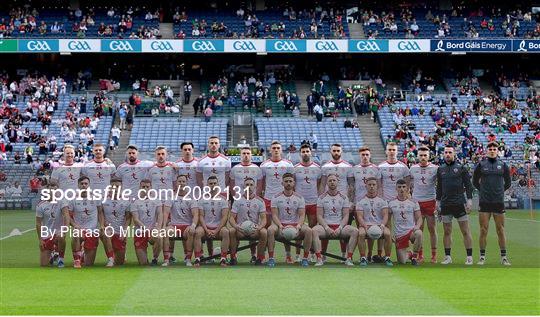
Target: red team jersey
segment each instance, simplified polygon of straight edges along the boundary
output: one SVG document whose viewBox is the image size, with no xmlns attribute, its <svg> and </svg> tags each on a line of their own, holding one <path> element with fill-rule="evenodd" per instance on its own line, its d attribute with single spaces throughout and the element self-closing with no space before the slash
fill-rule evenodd
<svg viewBox="0 0 540 317">
<path fill-rule="evenodd" d="M 232 214 L 236 216 L 236 223 L 240 224 L 246 221 L 250 221 L 256 224 L 259 224 L 260 215 L 266 211 L 264 201 L 259 197 L 255 197 L 248 199 L 243 196 L 238 200 L 234 200 L 231 210 Z"/>
<path fill-rule="evenodd" d="M 396 184 L 399 179 L 404 179 L 410 175 L 409 169 L 405 163 L 398 161 L 395 163 L 390 163 L 386 161 L 379 165 L 379 169 L 381 173 L 382 184 L 383 198 L 388 201 L 396 199 L 397 195 Z"/>
<path fill-rule="evenodd" d="M 191 188 L 193 188 L 197 185 L 196 172 L 199 160 L 196 158 L 194 158 L 190 161 L 185 161 L 182 159 L 176 162 L 176 164 L 178 167 L 178 175 L 187 175 L 187 186 Z"/>
<path fill-rule="evenodd" d="M 282 192 L 277 195 L 271 200 L 271 208 L 277 208 L 278 212 L 278 218 L 282 224 L 292 224 L 297 225 L 301 220 L 303 223 L 303 219 L 299 219 L 299 209 L 305 209 L 305 201 L 303 197 L 294 192 L 289 196 L 287 196 Z"/>
<path fill-rule="evenodd" d="M 429 163 L 427 166 L 423 167 L 418 164 L 413 165 L 410 170 L 411 177 L 413 186 L 413 193 L 412 197 L 414 201 L 421 202 L 431 201 L 436 199 L 436 185 L 437 171 L 438 167 L 436 165 Z"/>
<path fill-rule="evenodd" d="M 356 211 L 363 211 L 363 219 L 365 224 L 369 226 L 372 225 L 381 225 L 383 220 L 383 210 L 389 206 L 386 201 L 380 197 L 370 198 L 366 196 L 362 199 L 356 203 Z"/>
<path fill-rule="evenodd" d="M 340 225 L 343 218 L 343 208 L 349 208 L 350 204 L 349 200 L 346 196 L 339 192 L 335 195 L 331 195 L 327 192 L 320 196 L 316 206 L 323 209 L 323 218 L 327 223 L 329 225 Z"/>
</svg>

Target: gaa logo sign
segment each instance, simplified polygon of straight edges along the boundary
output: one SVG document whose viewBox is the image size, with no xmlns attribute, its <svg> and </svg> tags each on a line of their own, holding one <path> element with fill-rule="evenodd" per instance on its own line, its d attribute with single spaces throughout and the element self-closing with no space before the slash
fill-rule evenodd
<svg viewBox="0 0 540 317">
<path fill-rule="evenodd" d="M 150 48 L 155 51 L 174 51 L 174 49 L 170 42 L 168 41 L 152 41 L 150 45 Z"/>
<path fill-rule="evenodd" d="M 421 47 L 420 46 L 417 42 L 407 41 L 399 41 L 397 46 L 399 50 L 404 51 L 421 51 Z"/>
<path fill-rule="evenodd" d="M 92 49 L 88 42 L 84 41 L 69 41 L 67 45 L 68 49 L 72 51 L 91 51 Z"/>
<path fill-rule="evenodd" d="M 356 45 L 356 49 L 359 51 L 381 51 L 381 49 L 377 42 L 369 41 L 358 41 Z"/>
<path fill-rule="evenodd" d="M 277 51 L 298 51 L 298 49 L 294 42 L 290 41 L 276 41 L 274 44 L 274 49 Z"/>
<path fill-rule="evenodd" d="M 325 41 L 317 41 L 315 44 L 315 49 L 318 51 L 339 51 L 339 47 L 337 46 L 335 42 Z"/>
<path fill-rule="evenodd" d="M 192 44 L 192 49 L 195 51 L 216 51 L 216 48 L 212 42 L 208 41 L 194 41 Z"/>
<path fill-rule="evenodd" d="M 233 43 L 233 49 L 237 51 L 255 51 L 257 50 L 256 47 L 253 42 L 247 41 L 236 41 L 234 42 Z"/>
<path fill-rule="evenodd" d="M 29 51 L 51 51 L 51 48 L 47 41 L 40 41 L 30 40 L 32 41 L 28 41 L 26 46 Z"/>
<path fill-rule="evenodd" d="M 116 41 L 111 41 L 109 44 L 109 49 L 112 51 L 135 51 L 129 41 L 118 41 L 114 40 Z"/>
</svg>

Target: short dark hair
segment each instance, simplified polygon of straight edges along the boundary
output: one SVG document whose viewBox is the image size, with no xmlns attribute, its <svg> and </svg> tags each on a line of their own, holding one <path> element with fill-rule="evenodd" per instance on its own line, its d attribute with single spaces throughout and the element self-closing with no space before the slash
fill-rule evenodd
<svg viewBox="0 0 540 317">
<path fill-rule="evenodd" d="M 127 146 L 126 150 L 134 150 L 138 151 L 138 147 L 136 145 L 132 144 L 131 144 Z"/>
<path fill-rule="evenodd" d="M 182 144 L 181 142 L 180 149 L 183 149 L 184 146 L 189 145 L 193 148 L 194 148 L 194 144 L 191 142 L 183 142 Z"/>
<path fill-rule="evenodd" d="M 294 179 L 294 175 L 292 173 L 288 173 L 288 172 L 284 174 L 283 173 L 282 180 L 283 180 L 288 177 L 290 177 Z"/>
<path fill-rule="evenodd" d="M 499 145 L 497 142 L 493 141 L 488 143 L 486 148 L 495 147 L 497 147 L 498 149 Z"/>
<path fill-rule="evenodd" d="M 370 177 L 366 179 L 365 182 L 366 183 L 370 181 L 374 181 L 378 182 L 378 179 L 374 177 Z"/>
<path fill-rule="evenodd" d="M 418 148 L 418 151 L 428 151 L 429 153 L 430 149 L 429 148 L 425 146 L 420 146 L 422 147 Z"/>
<path fill-rule="evenodd" d="M 185 177 L 187 181 L 188 176 L 185 174 L 179 174 L 178 176 L 177 174 L 177 179 L 181 177 Z"/>
<path fill-rule="evenodd" d="M 251 152 L 251 148 L 246 146 L 244 148 L 243 146 L 240 150 L 242 151 L 247 150 Z"/>
<path fill-rule="evenodd" d="M 81 175 L 78 179 L 78 183 L 80 183 L 85 180 L 86 180 L 90 181 L 89 177 L 84 175 L 82 177 Z"/>
<path fill-rule="evenodd" d="M 214 179 L 218 181 L 219 181 L 217 176 L 216 175 L 212 175 L 208 177 L 207 180 L 208 181 Z"/>
<path fill-rule="evenodd" d="M 370 151 L 370 148 L 366 146 L 363 146 L 359 148 L 358 152 Z"/>
<path fill-rule="evenodd" d="M 309 143 L 304 143 L 300 146 L 300 150 L 305 149 L 303 148 L 307 148 L 311 150 L 312 149 Z"/>
<path fill-rule="evenodd" d="M 342 145 L 338 143 L 335 143 L 331 145 L 331 147 L 335 147 L 334 146 L 342 148 Z"/>
<path fill-rule="evenodd" d="M 114 177 L 112 178 L 111 178 L 110 182 L 111 184 L 115 182 L 119 182 L 122 183 L 122 179 L 118 177 Z"/>
<path fill-rule="evenodd" d="M 403 179 L 399 179 L 398 181 L 397 179 L 396 185 L 408 185 L 406 181 Z"/>
</svg>

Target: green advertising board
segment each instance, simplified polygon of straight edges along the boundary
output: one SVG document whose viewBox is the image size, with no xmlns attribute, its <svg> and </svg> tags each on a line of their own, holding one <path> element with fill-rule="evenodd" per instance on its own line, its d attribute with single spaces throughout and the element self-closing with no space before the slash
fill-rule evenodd
<svg viewBox="0 0 540 317">
<path fill-rule="evenodd" d="M 17 52 L 18 49 L 17 40 L 11 39 L 3 39 L 5 40 L 0 40 L 0 53 L 5 52 Z"/>
</svg>

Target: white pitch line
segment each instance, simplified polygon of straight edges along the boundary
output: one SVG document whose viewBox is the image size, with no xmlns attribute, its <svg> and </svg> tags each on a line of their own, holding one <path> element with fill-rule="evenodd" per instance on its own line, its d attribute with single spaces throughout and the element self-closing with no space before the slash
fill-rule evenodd
<svg viewBox="0 0 540 317">
<path fill-rule="evenodd" d="M 4 237 L 0 238 L 0 241 L 15 236 L 19 236 L 19 234 L 15 235 L 12 235 L 10 232 L 10 234 Z M 20 235 L 24 234 L 31 231 L 35 230 L 35 228 L 30 228 L 30 229 L 22 231 L 21 233 L 20 231 Z"/>
<path fill-rule="evenodd" d="M 507 217 L 505 218 L 509 220 L 520 221 L 531 222 L 536 223 L 540 223 L 540 221 L 536 220 L 528 219 L 523 219 L 515 218 Z"/>
</svg>

